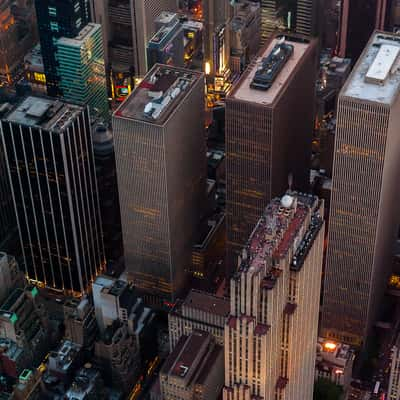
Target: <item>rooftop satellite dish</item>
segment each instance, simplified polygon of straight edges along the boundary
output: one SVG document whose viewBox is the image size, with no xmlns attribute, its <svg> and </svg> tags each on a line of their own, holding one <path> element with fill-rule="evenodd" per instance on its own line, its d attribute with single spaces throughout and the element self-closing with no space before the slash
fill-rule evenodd
<svg viewBox="0 0 400 400">
<path fill-rule="evenodd" d="M 294 202 L 294 198 L 293 197 L 289 195 L 286 195 L 282 197 L 281 201 L 281 205 L 285 208 L 291 208 Z"/>
</svg>

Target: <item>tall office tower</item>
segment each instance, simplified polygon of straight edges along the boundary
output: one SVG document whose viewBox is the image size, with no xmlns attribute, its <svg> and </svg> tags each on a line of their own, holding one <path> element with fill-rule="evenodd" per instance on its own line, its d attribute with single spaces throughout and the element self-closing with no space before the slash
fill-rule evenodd
<svg viewBox="0 0 400 400">
<path fill-rule="evenodd" d="M 7 170 L 11 184 L 11 193 L 16 213 L 26 277 L 33 283 L 53 289 L 76 294 L 85 292 L 89 284 L 104 266 L 104 255 L 101 224 L 88 109 L 51 99 L 30 96 L 26 98 L 4 117 L 0 124 L 1 141 L 5 151 Z"/>
<path fill-rule="evenodd" d="M 387 0 L 342 0 L 341 7 L 340 25 L 338 39 L 338 47 L 337 49 L 339 56 L 352 58 L 354 62 L 358 59 L 366 45 L 374 29 L 384 30 L 386 28 L 387 14 L 390 8 Z"/>
<path fill-rule="evenodd" d="M 56 57 L 58 64 L 57 69 L 60 80 L 59 86 L 63 94 L 63 99 L 68 102 L 89 105 L 91 111 L 94 115 L 98 115 L 105 119 L 109 119 L 108 95 L 107 95 L 101 25 L 89 23 L 73 38 L 63 37 L 57 40 L 56 53 Z"/>
<path fill-rule="evenodd" d="M 107 65 L 113 72 L 112 77 L 120 83 L 123 76 L 129 77 L 131 75 L 142 77 L 147 73 L 147 57 L 146 50 L 147 44 L 156 30 L 154 26 L 155 19 L 164 11 L 177 12 L 177 0 L 92 0 L 92 4 L 95 22 L 101 24 L 103 28 L 103 42 L 108 44 L 108 48 L 106 51 L 106 61 Z"/>
<path fill-rule="evenodd" d="M 260 4 L 256 2 L 246 0 L 238 2 L 233 5 L 234 15 L 229 24 L 230 38 L 230 67 L 233 72 L 242 72 L 259 50 L 260 40 L 261 15 L 260 8 Z"/>
<path fill-rule="evenodd" d="M 310 140 L 313 129 L 313 108 L 315 92 L 314 88 L 316 65 L 316 40 L 302 41 L 293 36 L 289 36 L 284 43 L 279 36 L 274 36 L 259 53 L 260 58 L 251 64 L 226 99 L 226 125 L 225 129 L 226 151 L 226 182 L 227 198 L 226 202 L 227 220 L 227 265 L 233 266 L 236 253 L 240 252 L 265 206 L 269 201 L 287 188 L 289 174 L 293 174 L 293 182 L 296 189 L 307 192 L 310 154 Z"/>
<path fill-rule="evenodd" d="M 321 0 L 260 0 L 261 4 L 261 39 L 263 44 L 270 38 L 272 33 L 276 31 L 290 31 L 301 34 L 312 36 L 316 36 L 319 32 L 318 19 L 318 14 L 320 7 Z"/>
<path fill-rule="evenodd" d="M 230 316 L 225 326 L 225 387 L 223 393 L 223 400 L 245 400 L 249 399 L 272 400 L 278 399 L 293 400 L 312 400 L 315 369 L 315 352 L 317 337 L 324 237 L 323 202 L 311 195 L 289 192 L 284 197 L 273 199 L 266 208 L 251 235 L 238 261 L 238 269 L 231 281 L 231 307 Z"/>
<path fill-rule="evenodd" d="M 204 58 L 211 75 L 222 74 L 229 65 L 230 48 L 229 44 L 230 40 L 228 25 L 232 15 L 233 10 L 230 4 L 229 0 L 205 0 L 202 2 L 203 12 L 203 17 L 205 26 L 204 37 Z"/>
<path fill-rule="evenodd" d="M 319 15 L 321 0 L 297 0 L 296 13 L 295 28 L 295 32 L 299 34 L 303 34 L 309 36 L 315 36 L 320 32 L 319 25 L 321 22 L 319 19 Z"/>
<path fill-rule="evenodd" d="M 191 264 L 191 252 L 196 236 L 199 219 L 206 192 L 206 156 L 204 132 L 204 81 L 202 73 L 156 64 L 130 96 L 113 115 L 113 123 L 117 171 L 126 266 L 128 277 L 135 285 L 152 293 L 173 299 L 185 286 L 185 269 Z"/>
<path fill-rule="evenodd" d="M 394 211 L 399 203 L 397 183 L 400 166 L 399 162 L 400 142 L 398 132 L 400 109 L 400 77 L 396 72 L 399 65 L 400 38 L 393 34 L 375 32 L 364 51 L 339 95 L 331 204 L 329 223 L 329 235 L 323 301 L 322 336 L 358 346 L 366 338 L 376 318 L 390 272 L 392 249 L 397 232 L 399 219 Z"/>
<path fill-rule="evenodd" d="M 57 52 L 57 39 L 61 37 L 72 38 L 78 35 L 80 31 L 89 21 L 90 16 L 89 11 L 89 4 L 87 0 L 35 0 L 36 11 L 41 48 L 46 78 L 47 92 L 49 96 L 58 96 L 63 94 L 59 84 L 60 80 L 56 56 Z"/>
<path fill-rule="evenodd" d="M 151 38 L 147 46 L 147 56 L 148 68 L 151 69 L 154 64 L 158 63 L 180 67 L 184 67 L 184 34 L 182 25 L 176 13 L 164 12 L 159 15 L 155 21 L 156 33 Z"/>
</svg>

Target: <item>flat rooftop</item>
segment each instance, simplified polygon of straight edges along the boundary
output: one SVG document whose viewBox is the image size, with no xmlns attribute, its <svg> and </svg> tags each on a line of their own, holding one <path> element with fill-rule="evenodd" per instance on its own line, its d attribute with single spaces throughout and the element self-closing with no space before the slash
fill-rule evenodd
<svg viewBox="0 0 400 400">
<path fill-rule="evenodd" d="M 305 238 L 309 228 L 307 224 L 308 215 L 313 214 L 313 209 L 318 201 L 317 197 L 310 195 L 303 195 L 296 192 L 291 195 L 286 195 L 281 198 L 274 198 L 268 205 L 249 238 L 238 272 L 251 271 L 257 271 L 264 268 L 266 258 L 282 259 L 287 253 L 290 247 L 294 247 L 294 254 L 304 238 Z M 274 283 L 279 276 L 279 272 L 273 268 L 267 274 L 267 281 Z"/>
<path fill-rule="evenodd" d="M 208 293 L 192 289 L 189 293 L 185 299 L 183 303 L 184 306 L 193 308 L 207 313 L 214 314 L 221 316 L 228 316 L 230 312 L 230 303 L 229 299 L 218 297 Z"/>
<path fill-rule="evenodd" d="M 58 39 L 58 43 L 64 45 L 68 46 L 81 47 L 82 45 L 87 39 L 91 34 L 97 30 L 101 29 L 101 25 L 93 23 L 88 23 L 78 34 L 76 37 L 72 38 L 62 37 Z"/>
<path fill-rule="evenodd" d="M 400 36 L 389 33 L 376 31 L 372 36 L 349 77 L 341 92 L 341 96 L 343 96 L 385 104 L 391 104 L 396 98 L 400 88 Z"/>
<path fill-rule="evenodd" d="M 120 106 L 114 113 L 114 117 L 130 119 L 149 123 L 157 125 L 162 125 L 166 122 L 190 91 L 194 84 L 204 77 L 202 73 L 186 69 L 156 64 L 147 74 L 139 85 L 134 89 L 130 95 Z"/>
<path fill-rule="evenodd" d="M 3 121 L 15 123 L 30 127 L 35 127 L 50 131 L 63 131 L 76 117 L 76 116 L 82 112 L 83 108 L 77 105 L 68 104 L 56 99 L 34 96 L 28 96 L 8 113 L 3 119 Z"/>
<path fill-rule="evenodd" d="M 267 57 L 271 52 L 274 47 L 279 41 L 282 36 L 278 36 L 270 41 L 259 54 L 256 61 L 252 62 L 243 75 L 233 90 L 229 97 L 239 100 L 255 103 L 266 104 L 264 105 L 272 104 L 279 96 L 297 65 L 302 59 L 311 44 L 308 42 L 294 41 L 289 37 L 286 38 L 285 42 L 294 46 L 293 53 L 277 76 L 272 85 L 268 90 L 264 91 L 251 88 L 250 85 L 258 68 L 261 64 L 263 58 Z"/>
</svg>

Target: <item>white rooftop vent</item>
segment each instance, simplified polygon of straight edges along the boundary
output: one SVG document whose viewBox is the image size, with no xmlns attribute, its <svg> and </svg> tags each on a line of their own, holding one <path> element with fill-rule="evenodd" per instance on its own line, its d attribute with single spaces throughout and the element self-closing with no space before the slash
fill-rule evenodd
<svg viewBox="0 0 400 400">
<path fill-rule="evenodd" d="M 393 66 L 397 59 L 400 51 L 400 47 L 394 45 L 388 44 L 382 44 L 374 60 L 370 66 L 365 77 L 366 82 L 379 85 L 383 85 L 390 74 Z"/>
<path fill-rule="evenodd" d="M 294 202 L 294 198 L 292 196 L 288 195 L 284 195 L 281 200 L 281 203 L 282 207 L 287 208 L 291 208 Z"/>
</svg>

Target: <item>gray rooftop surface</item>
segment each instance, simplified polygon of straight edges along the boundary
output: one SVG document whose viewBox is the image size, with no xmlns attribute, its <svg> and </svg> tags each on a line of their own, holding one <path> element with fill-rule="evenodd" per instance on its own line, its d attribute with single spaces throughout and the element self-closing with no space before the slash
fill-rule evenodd
<svg viewBox="0 0 400 400">
<path fill-rule="evenodd" d="M 399 92 L 400 86 L 400 57 L 396 58 L 392 65 L 389 58 L 389 66 L 380 46 L 396 47 L 400 48 L 400 36 L 389 33 L 376 31 L 372 36 L 341 92 L 341 96 L 344 96 L 384 104 L 391 104 L 396 98 Z M 377 82 L 373 82 L 366 77 L 368 73 L 376 76 Z M 380 79 L 386 76 L 385 71 L 388 71 L 387 78 Z"/>
<path fill-rule="evenodd" d="M 24 100 L 11 110 L 9 114 L 2 120 L 6 122 L 11 122 L 30 127 L 34 127 L 41 128 L 45 130 L 61 131 L 65 129 L 68 124 L 73 121 L 80 112 L 82 112 L 83 108 L 77 105 L 65 103 L 59 100 L 36 96 L 27 96 Z"/>
<path fill-rule="evenodd" d="M 203 73 L 186 69 L 156 64 L 147 74 L 139 85 L 134 89 L 130 95 L 120 106 L 114 113 L 114 117 L 118 117 L 146 122 L 158 125 L 163 125 L 169 118 L 184 99 L 198 80 L 203 78 Z M 155 111 L 146 114 L 145 109 L 147 106 Z M 151 108 L 150 102 L 155 106 Z"/>
</svg>

